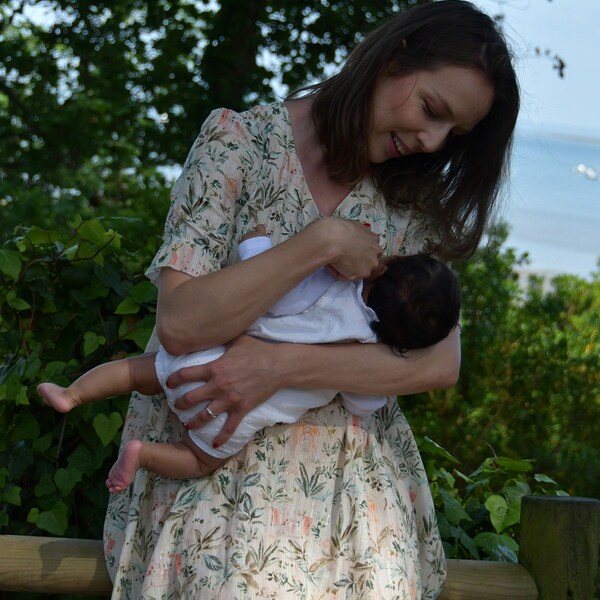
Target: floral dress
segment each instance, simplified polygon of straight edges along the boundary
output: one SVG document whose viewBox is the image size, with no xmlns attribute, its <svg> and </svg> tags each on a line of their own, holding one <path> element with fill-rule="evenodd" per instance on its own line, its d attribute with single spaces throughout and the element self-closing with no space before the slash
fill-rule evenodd
<svg viewBox="0 0 600 600">
<path fill-rule="evenodd" d="M 338 401 L 309 412 L 295 424 L 276 425 L 258 432 L 251 443 L 216 472 L 204 479 L 176 481 L 140 469 L 128 491 L 110 497 L 104 535 L 107 565 L 114 583 L 113 600 L 242 600 L 255 599 L 326 600 L 332 598 L 355 600 L 431 600 L 439 594 L 445 575 L 445 563 L 426 475 L 411 430 L 395 399 L 390 397 L 386 406 L 365 419 L 351 416 Z M 214 111 L 205 122 L 174 188 L 163 243 L 147 273 L 155 282 L 160 268 L 167 266 L 198 276 L 236 262 L 236 245 L 244 233 L 262 222 L 275 245 L 321 217 L 308 189 L 295 149 L 289 116 L 283 104 L 272 104 L 241 113 L 224 110 Z M 385 254 L 418 252 L 425 242 L 427 226 L 408 209 L 389 209 L 369 179 L 362 181 L 342 202 L 333 216 L 366 221 L 380 237 Z M 134 438 L 160 442 L 182 439 L 182 425 L 168 409 L 164 396 L 146 397 L 133 393 L 123 434 L 123 443 Z M 153 336 L 148 349 L 155 349 L 159 341 Z"/>
</svg>

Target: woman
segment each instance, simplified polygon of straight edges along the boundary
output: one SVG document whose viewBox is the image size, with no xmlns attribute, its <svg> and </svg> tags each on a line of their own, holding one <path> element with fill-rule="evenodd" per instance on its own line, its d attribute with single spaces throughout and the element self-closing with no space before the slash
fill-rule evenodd
<svg viewBox="0 0 600 600">
<path fill-rule="evenodd" d="M 366 277 L 382 254 L 433 252 L 444 259 L 468 256 L 479 242 L 504 174 L 519 105 L 518 87 L 506 45 L 489 18 L 461 0 L 444 0 L 409 10 L 374 32 L 356 48 L 339 74 L 285 101 L 238 114 L 226 110 L 214 111 L 204 124 L 175 187 L 163 244 L 147 274 L 159 284 L 157 330 L 163 344 L 173 355 L 232 341 L 219 361 L 173 374 L 170 386 L 195 379 L 208 382 L 178 401 L 181 407 L 210 399 L 194 426 L 226 411 L 230 417 L 214 444 L 223 443 L 248 411 L 283 387 L 343 389 L 359 393 L 391 395 L 385 408 L 365 419 L 352 418 L 337 401 L 308 413 L 299 423 L 266 428 L 237 456 L 209 478 L 181 483 L 138 472 L 129 492 L 110 499 L 105 532 L 107 563 L 115 582 L 113 598 L 397 598 L 432 599 L 439 593 L 445 576 L 445 564 L 430 493 L 412 433 L 394 396 L 453 385 L 457 377 L 460 359 L 458 329 L 437 345 L 399 357 L 382 344 L 270 345 L 240 334 L 266 309 L 310 273 L 326 264 L 346 278 Z M 150 400 L 133 397 L 122 442 L 132 438 L 165 441 L 182 435 L 162 396 Z M 276 247 L 254 258 L 237 264 L 234 250 L 241 235 L 263 222 Z"/>
</svg>

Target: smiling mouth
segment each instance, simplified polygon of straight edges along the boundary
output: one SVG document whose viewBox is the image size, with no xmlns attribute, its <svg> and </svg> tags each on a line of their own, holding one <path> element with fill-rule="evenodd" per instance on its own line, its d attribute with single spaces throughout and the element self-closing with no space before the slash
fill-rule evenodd
<svg viewBox="0 0 600 600">
<path fill-rule="evenodd" d="M 392 139 L 394 143 L 396 149 L 401 156 L 408 154 L 408 150 L 401 142 L 394 132 L 392 132 Z"/>
</svg>

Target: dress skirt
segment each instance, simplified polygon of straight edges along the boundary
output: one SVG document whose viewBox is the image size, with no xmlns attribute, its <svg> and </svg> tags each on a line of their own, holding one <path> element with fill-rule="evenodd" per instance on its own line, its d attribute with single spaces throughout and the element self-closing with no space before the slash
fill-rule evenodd
<svg viewBox="0 0 600 600">
<path fill-rule="evenodd" d="M 257 433 L 254 440 L 216 472 L 204 479 L 179 481 L 163 478 L 141 469 L 128 491 L 111 496 L 106 517 L 104 539 L 107 565 L 114 583 L 113 600 L 213 600 L 278 599 L 325 600 L 335 598 L 358 600 L 434 599 L 439 593 L 445 577 L 445 562 L 428 483 L 412 432 L 395 399 L 390 398 L 386 406 L 367 418 L 352 417 L 337 399 L 327 406 L 309 411 L 298 423 L 272 426 Z M 151 441 L 177 440 L 182 434 L 182 425 L 168 409 L 164 396 L 145 397 L 134 393 L 122 440 L 138 437 Z"/>
</svg>

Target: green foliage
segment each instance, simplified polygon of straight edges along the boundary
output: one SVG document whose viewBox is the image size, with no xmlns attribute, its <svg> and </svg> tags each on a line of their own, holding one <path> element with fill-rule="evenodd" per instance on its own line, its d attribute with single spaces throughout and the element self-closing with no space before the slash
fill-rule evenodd
<svg viewBox="0 0 600 600">
<path fill-rule="evenodd" d="M 86 406 L 63 416 L 43 404 L 35 387 L 44 380 L 64 385 L 100 362 L 141 352 L 153 328 L 156 297 L 155 288 L 140 275 L 157 249 L 158 235 L 128 241 L 129 234 L 140 226 L 132 219 L 114 220 L 120 230 L 110 228 L 106 219 L 83 220 L 76 216 L 69 225 L 61 228 L 20 227 L 0 248 L 0 427 L 4 433 L 0 444 L 0 531 L 9 527 L 14 534 L 43 534 L 100 537 L 107 496 L 104 482 L 108 468 L 115 458 L 127 404 L 126 397 Z"/>
<path fill-rule="evenodd" d="M 10 232 L 19 222 L 44 226 L 54 216 L 67 218 L 74 213 L 91 218 L 143 203 L 148 218 L 151 214 L 147 205 L 165 197 L 164 168 L 182 163 L 204 119 L 212 109 L 223 105 L 239 111 L 259 102 L 276 101 L 286 86 L 295 87 L 321 77 L 327 65 L 338 64 L 364 32 L 399 9 L 419 2 L 415 0 L 364 0 L 359 3 L 277 0 L 194 2 L 187 0 L 121 0 L 82 2 L 71 0 L 9 0 L 0 7 L 0 233 Z"/>
<path fill-rule="evenodd" d="M 491 233 L 489 247 L 482 250 L 471 260 L 456 266 L 463 290 L 462 368 L 458 385 L 451 389 L 401 399 L 415 431 L 426 433 L 454 455 L 468 460 L 466 469 L 474 469 L 486 457 L 489 447 L 509 458 L 533 458 L 536 468 L 561 482 L 571 494 L 600 498 L 600 483 L 597 466 L 600 462 L 600 280 L 586 281 L 573 276 L 559 276 L 551 286 L 535 277 L 524 290 L 519 285 L 517 271 L 523 260 L 503 246 L 506 236 L 504 227 Z"/>
<path fill-rule="evenodd" d="M 425 464 L 437 513 L 437 519 L 447 558 L 495 560 L 518 563 L 518 538 L 521 509 L 521 500 L 524 495 L 566 495 L 550 477 L 534 472 L 533 461 L 494 456 L 486 458 L 469 476 L 455 468 L 459 461 L 430 438 L 425 437 L 420 444 L 420 451 Z"/>
</svg>

